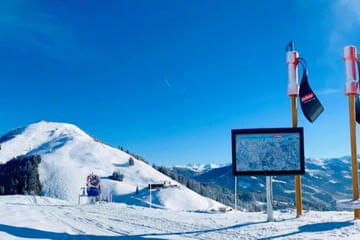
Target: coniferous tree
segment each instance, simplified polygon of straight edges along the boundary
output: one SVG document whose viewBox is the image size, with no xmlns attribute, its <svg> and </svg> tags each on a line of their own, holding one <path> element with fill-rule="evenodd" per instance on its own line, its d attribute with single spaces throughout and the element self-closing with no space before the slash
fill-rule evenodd
<svg viewBox="0 0 360 240">
<path fill-rule="evenodd" d="M 123 181 L 124 177 L 124 175 L 119 172 L 121 171 L 114 171 L 112 175 L 108 177 L 110 178 L 110 179 L 118 181 Z"/>
<path fill-rule="evenodd" d="M 129 166 L 134 166 L 135 164 L 134 159 L 130 157 L 129 160 Z"/>
<path fill-rule="evenodd" d="M 9 161 L 5 164 L 0 166 L 0 194 L 34 194 L 39 195 L 41 191 L 41 186 L 39 178 L 38 167 L 41 161 L 41 157 L 38 155 L 31 156 L 20 156 L 13 159 Z"/>
</svg>

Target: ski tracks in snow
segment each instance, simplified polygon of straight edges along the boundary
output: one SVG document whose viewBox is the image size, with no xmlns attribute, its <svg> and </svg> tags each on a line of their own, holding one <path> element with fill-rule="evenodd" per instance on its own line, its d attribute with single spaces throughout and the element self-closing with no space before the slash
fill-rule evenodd
<svg viewBox="0 0 360 240">
<path fill-rule="evenodd" d="M 360 222 L 353 220 L 352 212 L 324 212 L 306 211 L 302 217 L 296 219 L 294 211 L 281 212 L 275 210 L 275 222 L 267 222 L 265 213 L 250 213 L 240 212 L 220 213 L 190 212 L 148 208 L 117 203 L 108 203 L 77 205 L 69 205 L 68 203 L 53 199 L 29 196 L 0 197 L 0 240 L 27 239 L 40 239 L 63 240 L 70 239 L 83 240 L 136 239 L 143 240 L 147 239 L 200 240 L 245 239 L 338 239 L 342 238 L 351 239 L 360 239 Z"/>
</svg>

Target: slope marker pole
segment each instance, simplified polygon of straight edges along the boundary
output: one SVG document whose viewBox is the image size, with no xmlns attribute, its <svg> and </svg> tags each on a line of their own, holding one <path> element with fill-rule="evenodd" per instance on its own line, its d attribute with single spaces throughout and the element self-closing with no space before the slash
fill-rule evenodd
<svg viewBox="0 0 360 240">
<path fill-rule="evenodd" d="M 299 95 L 298 74 L 299 53 L 294 50 L 294 44 L 292 41 L 288 44 L 287 49 L 286 58 L 286 62 L 288 66 L 288 82 L 287 95 L 291 98 L 292 118 L 292 128 L 296 128 L 298 124 L 297 109 L 297 98 Z M 301 176 L 296 174 L 295 179 L 295 192 L 296 196 L 295 197 L 297 216 L 298 217 L 302 215 L 302 207 L 301 184 Z"/>
</svg>

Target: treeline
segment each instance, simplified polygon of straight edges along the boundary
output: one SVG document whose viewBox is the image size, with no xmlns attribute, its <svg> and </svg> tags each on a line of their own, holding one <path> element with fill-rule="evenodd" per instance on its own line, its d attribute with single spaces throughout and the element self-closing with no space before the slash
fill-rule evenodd
<svg viewBox="0 0 360 240">
<path fill-rule="evenodd" d="M 14 158 L 6 163 L 0 166 L 0 195 L 23 194 L 29 194 L 40 195 L 41 191 L 41 186 L 39 178 L 38 167 L 41 161 L 41 157 L 38 155 L 31 156 L 21 156 Z"/>
<path fill-rule="evenodd" d="M 124 152 L 125 152 L 138 160 L 139 160 L 147 164 L 149 164 L 145 159 L 145 158 L 140 155 L 137 154 L 129 151 L 128 149 L 124 149 L 120 144 L 117 148 L 118 149 Z M 105 143 L 100 139 L 95 136 L 91 136 L 93 139 L 95 141 L 109 146 L 115 148 L 113 145 Z"/>
<path fill-rule="evenodd" d="M 194 180 L 174 171 L 169 168 L 161 166 L 157 166 L 153 164 L 153 167 L 162 173 L 168 176 L 176 181 L 201 195 L 209 198 L 224 204 L 228 206 L 234 207 L 234 195 L 233 189 L 226 188 L 219 185 L 209 183 L 205 183 Z M 247 211 L 262 211 L 266 209 L 266 192 L 252 192 L 251 190 L 247 191 L 242 190 L 237 193 L 237 209 Z M 285 196 L 275 195 L 273 201 L 273 206 L 274 210 L 290 208 L 294 208 L 294 199 Z M 324 207 L 324 205 L 314 202 L 303 200 L 303 209 L 322 210 L 329 210 L 328 208 Z"/>
<path fill-rule="evenodd" d="M 133 153 L 126 149 L 126 151 L 122 146 L 118 146 L 118 149 L 125 152 L 133 157 L 138 160 L 145 162 L 147 164 L 149 164 L 143 157 L 135 153 Z"/>
<path fill-rule="evenodd" d="M 218 185 L 206 183 L 199 182 L 193 179 L 188 178 L 181 174 L 177 173 L 166 167 L 153 165 L 154 168 L 178 182 L 182 184 L 201 195 L 207 197 L 224 204 L 228 206 L 234 207 L 234 192 L 227 188 L 222 187 Z M 237 198 L 237 208 L 242 210 L 249 211 L 262 211 L 265 207 L 262 203 L 266 202 L 266 197 L 265 193 L 249 192 L 245 192 L 243 191 L 238 193 Z M 275 209 L 279 209 L 289 207 L 292 205 L 292 200 L 285 198 L 276 199 L 273 204 Z"/>
</svg>

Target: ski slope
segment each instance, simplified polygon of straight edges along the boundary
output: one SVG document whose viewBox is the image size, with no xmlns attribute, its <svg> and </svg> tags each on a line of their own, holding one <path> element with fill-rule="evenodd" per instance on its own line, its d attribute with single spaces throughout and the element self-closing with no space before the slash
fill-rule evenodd
<svg viewBox="0 0 360 240">
<path fill-rule="evenodd" d="M 25 239 L 44 239 L 59 240 L 72 239 L 115 240 L 128 239 L 133 240 L 156 239 L 216 240 L 229 239 L 336 239 L 360 239 L 360 221 L 353 221 L 353 212 L 328 212 L 306 211 L 302 217 L 296 219 L 294 211 L 275 211 L 275 222 L 266 222 L 266 214 L 262 213 L 230 212 L 226 213 L 192 212 L 147 208 L 119 203 L 106 203 L 91 205 L 73 205 L 63 201 L 44 197 L 22 196 L 0 196 L 0 240 Z"/>
<path fill-rule="evenodd" d="M 120 150 L 100 142 L 91 137 L 76 126 L 71 124 L 41 121 L 5 135 L 1 140 L 0 163 L 4 163 L 16 156 L 39 154 L 43 158 L 39 166 L 40 181 L 42 185 L 42 191 L 45 196 L 66 200 L 77 204 L 80 188 L 84 186 L 87 175 L 93 172 L 102 178 L 102 187 L 104 195 L 112 194 L 114 200 L 140 206 L 148 206 L 150 197 L 147 185 L 153 183 L 170 183 L 180 187 L 168 188 L 152 192 L 152 198 L 155 207 L 177 210 L 202 211 L 209 211 L 218 209 L 223 207 L 223 205 L 200 195 L 179 184 L 142 161 L 134 159 L 135 164 L 130 167 L 129 162 L 130 155 Z M 125 176 L 122 182 L 111 180 L 107 178 L 115 171 L 119 171 Z M 141 194 L 135 194 L 137 186 Z"/>
</svg>

